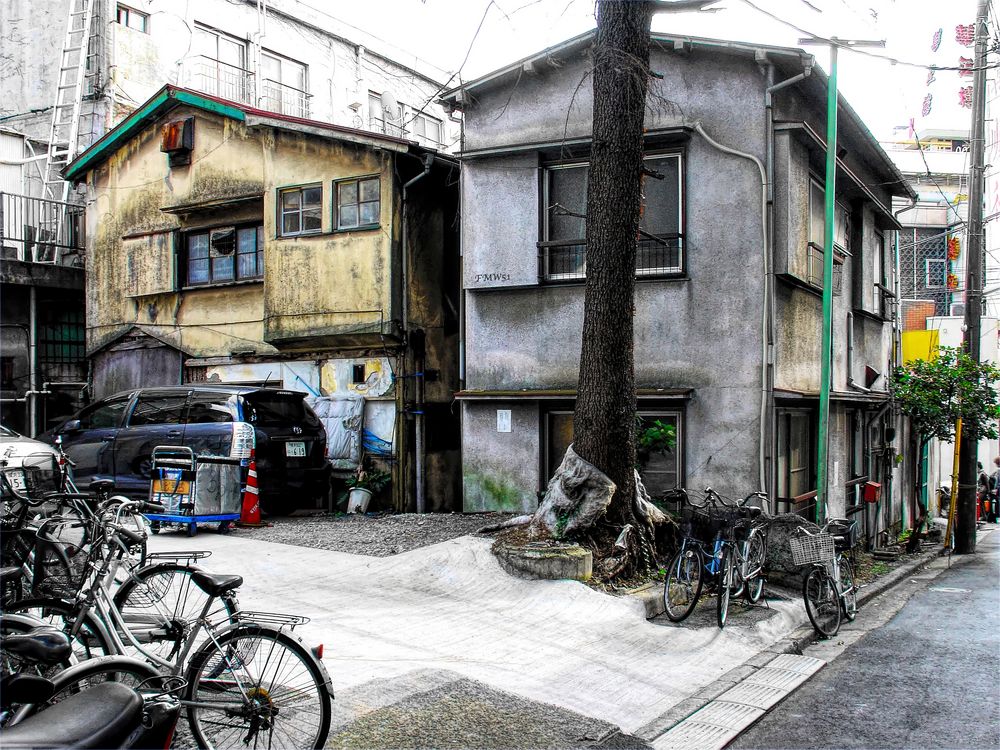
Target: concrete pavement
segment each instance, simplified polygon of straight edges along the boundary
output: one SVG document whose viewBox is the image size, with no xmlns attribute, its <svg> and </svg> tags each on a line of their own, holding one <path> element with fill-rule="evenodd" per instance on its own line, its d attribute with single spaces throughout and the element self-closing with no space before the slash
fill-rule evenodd
<svg viewBox="0 0 1000 750">
<path fill-rule="evenodd" d="M 366 746 L 352 730 L 389 706 L 397 707 L 377 723 L 412 727 L 428 705 L 449 705 L 456 717 L 474 715 L 468 695 L 481 695 L 474 703 L 483 718 L 517 705 L 528 722 L 561 730 L 518 738 L 511 722 L 499 736 L 510 746 L 575 746 L 642 747 L 642 743 L 626 735 L 660 724 L 670 709 L 754 657 L 800 625 L 805 617 L 800 601 L 771 601 L 775 615 L 742 627 L 736 620 L 724 630 L 665 627 L 646 621 L 641 602 L 609 596 L 574 581 L 523 581 L 504 574 L 490 552 L 491 539 L 463 537 L 385 559 L 256 541 L 251 530 L 239 530 L 228 536 L 163 534 L 150 539 L 150 551 L 211 549 L 214 555 L 204 563 L 213 572 L 242 574 L 246 580 L 238 595 L 242 607 L 307 615 L 313 620 L 300 631 L 308 644 L 325 643 L 324 659 L 337 693 L 331 746 Z M 398 733 L 386 738 L 383 746 L 412 746 Z"/>
</svg>

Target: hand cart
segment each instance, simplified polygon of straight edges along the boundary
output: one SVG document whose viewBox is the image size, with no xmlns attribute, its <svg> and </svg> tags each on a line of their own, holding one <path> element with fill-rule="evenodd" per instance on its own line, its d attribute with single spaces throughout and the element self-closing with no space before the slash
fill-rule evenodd
<svg viewBox="0 0 1000 750">
<path fill-rule="evenodd" d="M 199 523 L 217 522 L 219 534 L 229 533 L 231 523 L 239 519 L 242 492 L 240 459 L 195 454 L 191 448 L 182 446 L 157 446 L 152 453 L 152 476 L 149 501 L 164 505 L 164 512 L 144 514 L 151 523 L 151 531 L 158 534 L 162 523 L 173 523 L 187 526 L 188 536 L 195 536 Z"/>
</svg>

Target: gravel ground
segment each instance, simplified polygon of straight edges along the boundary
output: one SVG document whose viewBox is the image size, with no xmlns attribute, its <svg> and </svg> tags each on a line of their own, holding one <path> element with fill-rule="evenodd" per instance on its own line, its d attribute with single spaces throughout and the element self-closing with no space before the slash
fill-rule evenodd
<svg viewBox="0 0 1000 750">
<path fill-rule="evenodd" d="M 267 541 L 377 557 L 386 557 L 474 533 L 480 528 L 509 519 L 514 515 L 501 513 L 449 514 L 433 514 L 363 515 L 327 515 L 270 519 L 272 527 L 248 529 L 235 528 L 232 533 Z"/>
</svg>

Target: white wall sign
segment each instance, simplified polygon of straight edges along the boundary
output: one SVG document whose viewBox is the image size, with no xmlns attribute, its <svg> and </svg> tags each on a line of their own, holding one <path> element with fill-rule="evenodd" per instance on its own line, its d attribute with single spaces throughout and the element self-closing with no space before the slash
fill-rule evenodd
<svg viewBox="0 0 1000 750">
<path fill-rule="evenodd" d="M 509 433 L 512 431 L 511 426 L 511 410 L 507 409 L 497 409 L 497 433 Z"/>
</svg>

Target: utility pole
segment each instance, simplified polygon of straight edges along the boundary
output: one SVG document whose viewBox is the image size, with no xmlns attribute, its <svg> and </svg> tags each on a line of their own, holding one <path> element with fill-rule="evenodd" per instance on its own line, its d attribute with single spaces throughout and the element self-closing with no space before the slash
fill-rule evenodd
<svg viewBox="0 0 1000 750">
<path fill-rule="evenodd" d="M 983 250 L 984 228 L 983 218 L 985 129 L 985 94 L 988 30 L 988 0 L 978 0 L 974 35 L 975 43 L 971 136 L 971 154 L 965 307 L 964 316 L 964 347 L 970 358 L 978 363 L 981 358 L 981 330 L 983 275 Z M 956 522 L 955 527 L 955 552 L 959 554 L 975 553 L 976 542 L 977 462 L 978 451 L 977 430 L 964 430 L 957 446 L 960 457 Z"/>
<path fill-rule="evenodd" d="M 829 474 L 827 467 L 829 456 L 829 419 L 832 372 L 832 335 L 833 260 L 835 232 L 838 91 L 837 82 L 837 56 L 839 47 L 884 47 L 884 41 L 845 40 L 834 38 L 807 37 L 799 39 L 799 45 L 828 44 L 830 53 L 830 71 L 828 76 L 826 166 L 824 187 L 825 195 L 825 224 L 823 258 L 823 271 L 821 367 L 819 406 L 819 423 L 817 433 L 817 494 L 815 506 L 815 522 L 820 525 L 824 523 L 829 497 Z"/>
</svg>

